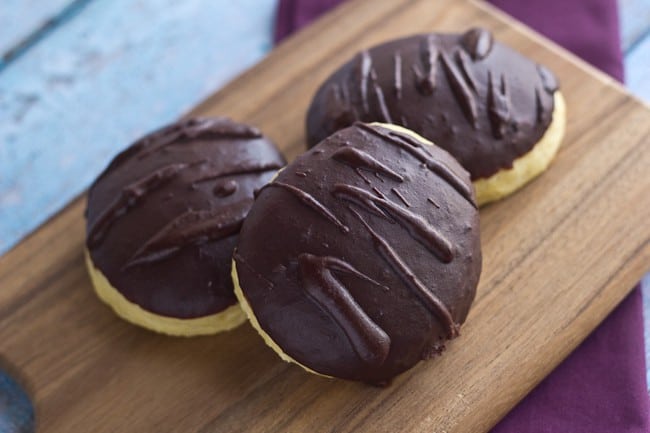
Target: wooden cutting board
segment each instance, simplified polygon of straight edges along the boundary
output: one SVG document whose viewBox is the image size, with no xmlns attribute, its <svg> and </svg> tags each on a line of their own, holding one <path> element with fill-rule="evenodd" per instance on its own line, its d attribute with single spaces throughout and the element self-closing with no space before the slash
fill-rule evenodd
<svg viewBox="0 0 650 433">
<path fill-rule="evenodd" d="M 650 111 L 607 77 L 483 3 L 467 1 L 360 1 L 348 3 L 276 49 L 269 57 L 194 110 L 192 114 L 225 115 L 257 125 L 280 144 L 290 159 L 304 150 L 304 112 L 319 82 L 357 50 L 391 38 L 424 31 L 462 31 L 472 25 L 492 29 L 497 38 L 549 67 L 559 75 L 568 107 L 568 132 L 556 161 L 543 176 L 510 198 L 480 211 L 484 267 L 477 298 L 461 337 L 450 344 L 445 356 L 419 365 L 395 380 L 391 387 L 383 389 L 313 376 L 279 360 L 248 325 L 226 334 L 192 339 L 176 339 L 152 334 L 121 321 L 95 297 L 81 259 L 84 239 L 83 196 L 74 202 L 0 260 L 0 350 L 2 361 L 19 371 L 34 399 L 41 431 L 54 432 L 395 432 L 399 431 L 472 432 L 487 431 L 574 349 L 624 297 L 650 265 Z"/>
</svg>

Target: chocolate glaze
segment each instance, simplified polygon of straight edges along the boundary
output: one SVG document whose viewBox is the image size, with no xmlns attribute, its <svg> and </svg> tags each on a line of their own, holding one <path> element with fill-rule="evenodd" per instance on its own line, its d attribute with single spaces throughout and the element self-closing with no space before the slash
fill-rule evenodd
<svg viewBox="0 0 650 433">
<path fill-rule="evenodd" d="M 492 33 L 483 29 L 472 29 L 463 34 L 425 34 L 392 41 L 364 51 L 344 65 L 325 81 L 314 97 L 307 116 L 308 145 L 313 146 L 334 132 L 357 121 L 395 123 L 413 130 L 451 153 L 470 173 L 472 180 L 489 177 L 502 169 L 511 168 L 514 160 L 531 150 L 543 135 L 551 121 L 554 107 L 553 94 L 558 88 L 558 82 L 553 73 L 493 39 Z"/>
<path fill-rule="evenodd" d="M 219 312 L 236 303 L 230 275 L 231 256 L 242 224 L 253 202 L 253 191 L 263 186 L 286 163 L 275 146 L 256 129 L 224 118 L 201 118 L 181 121 L 146 136 L 116 156 L 91 187 L 88 194 L 87 219 L 87 246 L 94 264 L 125 297 L 148 311 L 168 317 L 195 318 Z"/>
<path fill-rule="evenodd" d="M 334 272 L 353 275 L 376 286 L 379 285 L 368 277 L 358 271 L 348 263 L 334 257 L 318 257 L 305 253 L 298 256 L 299 270 L 302 287 L 311 299 L 332 317 L 344 332 L 361 361 L 373 365 L 381 365 L 388 355 L 390 348 L 390 339 L 382 329 L 370 319 L 367 315 L 337 278 Z"/>
<path fill-rule="evenodd" d="M 469 175 L 451 156 L 439 148 L 420 143 L 412 137 L 377 126 L 358 124 L 338 132 L 295 160 L 261 191 L 242 227 L 239 244 L 234 256 L 241 288 L 261 326 L 284 352 L 300 363 L 322 374 L 380 384 L 443 349 L 446 341 L 457 336 L 474 297 L 481 266 L 478 217 Z"/>
</svg>

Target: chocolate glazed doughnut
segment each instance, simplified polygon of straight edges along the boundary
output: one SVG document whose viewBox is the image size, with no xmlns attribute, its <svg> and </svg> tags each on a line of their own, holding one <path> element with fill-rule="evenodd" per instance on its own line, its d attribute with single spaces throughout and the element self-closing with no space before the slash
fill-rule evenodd
<svg viewBox="0 0 650 433">
<path fill-rule="evenodd" d="M 475 184 L 479 204 L 495 200 L 514 191 L 543 171 L 554 157 L 564 134 L 565 118 L 564 101 L 558 89 L 558 83 L 553 73 L 495 40 L 489 30 L 473 29 L 463 34 L 424 34 L 391 41 L 361 52 L 331 75 L 321 86 L 313 99 L 307 115 L 307 133 L 309 146 L 313 146 L 337 130 L 350 125 L 355 121 L 391 123 L 409 128 L 451 153 L 469 172 Z"/>
<path fill-rule="evenodd" d="M 231 257 L 243 221 L 253 202 L 254 192 L 268 182 L 285 161 L 274 145 L 255 128 L 223 118 L 186 120 L 170 125 L 139 140 L 117 156 L 93 184 L 88 194 L 87 217 L 87 264 L 98 295 L 125 319 L 155 331 L 176 335 L 209 334 L 236 326 L 244 321 L 245 317 L 237 304 L 230 276 Z"/>
<path fill-rule="evenodd" d="M 447 340 L 457 337 L 474 298 L 481 267 L 478 215 L 469 175 L 449 154 L 413 135 L 376 124 L 356 124 L 331 136 L 287 166 L 276 178 L 262 189 L 242 228 L 233 263 L 234 290 L 250 320 L 267 342 L 283 359 L 295 362 L 314 373 L 384 385 L 394 376 L 443 351 Z"/>
</svg>

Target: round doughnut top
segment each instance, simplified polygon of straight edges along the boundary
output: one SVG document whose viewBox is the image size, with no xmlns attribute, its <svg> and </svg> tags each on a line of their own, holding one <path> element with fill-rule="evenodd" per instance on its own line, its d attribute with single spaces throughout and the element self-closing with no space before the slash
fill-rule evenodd
<svg viewBox="0 0 650 433">
<path fill-rule="evenodd" d="M 415 139 L 410 135 L 380 126 L 356 123 L 329 137 L 291 163 L 261 190 L 242 229 L 238 246 L 233 256 L 240 288 L 260 327 L 284 353 L 303 366 L 322 374 L 381 385 L 417 363 L 442 351 L 446 340 L 456 337 L 472 303 L 481 268 L 478 214 L 469 175 L 446 151 Z"/>
<path fill-rule="evenodd" d="M 236 303 L 230 272 L 232 254 L 243 221 L 251 207 L 255 191 L 268 182 L 285 161 L 275 146 L 256 129 L 224 118 L 197 118 L 178 122 L 147 135 L 116 156 L 90 188 L 87 207 L 87 247 L 94 264 L 126 299 L 153 313 L 176 318 L 195 318 L 217 313 Z"/>
<path fill-rule="evenodd" d="M 494 40 L 490 32 L 483 29 L 472 29 L 463 34 L 424 34 L 392 41 L 361 52 L 330 76 L 318 90 L 310 106 L 307 117 L 308 144 L 313 146 L 337 130 L 349 126 L 355 121 L 392 123 L 409 128 L 451 153 L 470 173 L 472 180 L 489 177 L 501 170 L 511 168 L 514 160 L 530 151 L 543 135 L 552 119 L 554 101 L 553 94 L 558 88 L 556 78 L 549 70 Z"/>
</svg>

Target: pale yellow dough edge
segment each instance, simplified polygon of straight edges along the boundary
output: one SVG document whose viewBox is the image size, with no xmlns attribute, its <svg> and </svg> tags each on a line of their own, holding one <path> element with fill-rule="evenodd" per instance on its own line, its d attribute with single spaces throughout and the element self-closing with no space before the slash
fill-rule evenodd
<svg viewBox="0 0 650 433">
<path fill-rule="evenodd" d="M 237 298 L 242 309 L 248 318 L 250 323 L 263 339 L 267 346 L 269 346 L 283 361 L 296 364 L 308 372 L 314 374 L 324 377 L 330 378 L 332 377 L 317 372 L 301 364 L 284 352 L 270 336 L 263 330 L 256 317 L 241 288 L 237 272 L 236 263 L 234 259 L 232 262 L 232 278 L 234 287 L 234 291 Z"/>
<path fill-rule="evenodd" d="M 85 250 L 85 262 L 97 296 L 105 303 L 111 307 L 118 316 L 131 323 L 156 332 L 173 336 L 191 337 L 192 336 L 209 335 L 235 328 L 246 321 L 246 316 L 239 305 L 234 305 L 219 313 L 203 317 L 188 319 L 180 319 L 158 315 L 145 310 L 138 305 L 129 301 L 117 290 L 112 286 L 100 270 L 96 268 L 87 250 Z"/>
<path fill-rule="evenodd" d="M 481 206 L 508 196 L 536 177 L 547 169 L 557 152 L 564 136 L 566 124 L 566 107 L 564 99 L 560 91 L 556 91 L 554 95 L 554 108 L 552 120 L 543 136 L 530 151 L 514 161 L 512 169 L 505 169 L 501 170 L 489 178 L 476 180 L 473 184 L 475 188 L 477 204 Z M 429 140 L 406 128 L 396 125 L 381 123 L 372 123 L 377 125 L 409 135 L 422 142 L 432 144 Z"/>
</svg>

